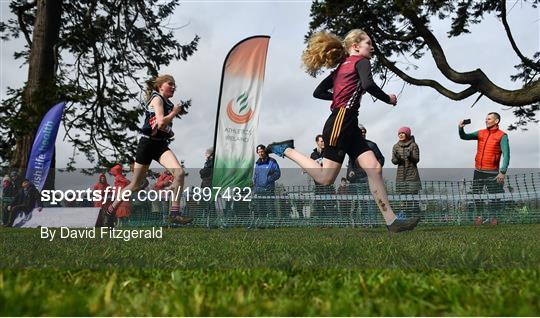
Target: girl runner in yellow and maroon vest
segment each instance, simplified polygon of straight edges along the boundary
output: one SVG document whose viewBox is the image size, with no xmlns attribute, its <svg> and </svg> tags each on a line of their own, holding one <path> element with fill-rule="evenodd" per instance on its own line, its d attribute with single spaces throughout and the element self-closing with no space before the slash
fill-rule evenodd
<svg viewBox="0 0 540 318">
<path fill-rule="evenodd" d="M 314 97 L 327 100 L 332 100 L 331 113 L 323 128 L 323 137 L 325 144 L 322 167 L 315 161 L 295 150 L 293 140 L 270 144 L 267 149 L 272 152 L 282 157 L 286 157 L 294 161 L 308 173 L 319 184 L 328 185 L 334 182 L 339 172 L 346 153 L 366 171 L 370 188 L 388 227 L 389 231 L 394 232 L 411 230 L 419 223 L 419 218 L 398 219 L 389 204 L 382 176 L 382 170 L 381 166 L 367 144 L 358 125 L 358 112 L 361 96 L 366 92 L 389 104 L 395 105 L 397 101 L 395 94 L 387 95 L 373 82 L 369 60 L 372 56 L 374 49 L 369 36 L 362 30 L 356 29 L 350 31 L 343 40 L 333 34 L 326 32 L 320 32 L 313 35 L 308 42 L 308 47 L 304 53 L 303 60 L 308 72 L 312 75 L 316 75 L 322 67 L 335 68 L 333 72 L 321 82 L 314 92 Z"/>
</svg>

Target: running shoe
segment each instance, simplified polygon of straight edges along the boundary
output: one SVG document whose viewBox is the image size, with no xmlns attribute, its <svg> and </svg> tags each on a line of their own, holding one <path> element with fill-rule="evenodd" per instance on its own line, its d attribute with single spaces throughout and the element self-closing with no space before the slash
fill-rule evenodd
<svg viewBox="0 0 540 318">
<path fill-rule="evenodd" d="M 290 139 L 292 140 L 288 140 L 280 142 L 275 142 L 268 145 L 266 149 L 268 154 L 273 153 L 283 158 L 284 157 L 284 153 L 287 148 L 291 148 L 294 149 L 294 140 Z"/>
<path fill-rule="evenodd" d="M 178 224 L 187 224 L 191 223 L 194 219 L 193 217 L 189 216 L 173 215 L 169 215 L 168 221 L 171 223 Z"/>
<path fill-rule="evenodd" d="M 392 224 L 387 226 L 389 232 L 397 233 L 399 232 L 412 230 L 416 227 L 420 220 L 420 218 L 416 217 L 412 217 L 414 218 L 410 218 L 404 219 L 396 218 Z"/>
</svg>

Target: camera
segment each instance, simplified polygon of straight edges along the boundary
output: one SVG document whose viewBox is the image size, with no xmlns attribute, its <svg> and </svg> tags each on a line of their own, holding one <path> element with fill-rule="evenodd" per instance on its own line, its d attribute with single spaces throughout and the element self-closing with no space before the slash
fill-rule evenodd
<svg viewBox="0 0 540 318">
<path fill-rule="evenodd" d="M 464 119 L 463 122 L 464 125 L 470 124 L 471 123 L 471 119 Z"/>
</svg>

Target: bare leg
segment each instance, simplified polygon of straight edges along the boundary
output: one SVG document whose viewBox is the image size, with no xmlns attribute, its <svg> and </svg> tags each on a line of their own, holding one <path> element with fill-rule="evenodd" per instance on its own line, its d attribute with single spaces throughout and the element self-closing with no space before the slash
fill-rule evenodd
<svg viewBox="0 0 540 318">
<path fill-rule="evenodd" d="M 392 224 L 396 217 L 389 203 L 382 175 L 382 167 L 371 150 L 363 153 L 357 158 L 357 162 L 361 168 L 363 168 L 367 173 L 370 190 L 387 225 Z"/>
<path fill-rule="evenodd" d="M 183 190 L 184 181 L 185 173 L 176 157 L 172 151 L 169 150 L 162 154 L 159 160 L 159 163 L 173 174 L 174 180 L 172 184 L 172 188 L 174 195 L 172 199 L 172 206 L 176 207 L 180 206 L 181 194 Z"/>
<path fill-rule="evenodd" d="M 143 180 L 147 173 L 149 166 L 150 165 L 144 165 L 136 163 L 134 165 L 134 173 L 132 181 L 125 187 L 120 190 L 121 194 L 128 190 L 132 192 L 140 186 Z M 120 198 L 122 196 L 120 194 L 112 204 L 111 204 L 113 208 L 115 208 L 119 205 L 121 201 Z"/>
<path fill-rule="evenodd" d="M 340 170 L 342 164 L 325 158 L 323 158 L 323 163 L 322 167 L 314 160 L 305 156 L 296 150 L 292 148 L 285 149 L 284 155 L 288 158 L 292 160 L 296 163 L 302 168 L 319 184 L 324 185 L 328 185 L 333 184 Z"/>
</svg>

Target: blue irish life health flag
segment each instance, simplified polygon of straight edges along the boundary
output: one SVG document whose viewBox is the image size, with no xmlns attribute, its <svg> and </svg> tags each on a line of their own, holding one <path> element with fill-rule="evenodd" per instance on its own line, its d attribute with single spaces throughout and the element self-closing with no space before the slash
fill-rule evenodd
<svg viewBox="0 0 540 318">
<path fill-rule="evenodd" d="M 54 151 L 56 138 L 65 105 L 65 102 L 61 102 L 52 107 L 46 114 L 43 119 L 36 134 L 28 164 L 26 174 L 27 179 L 34 183 L 38 190 L 41 191 L 43 187 L 48 174 L 52 157 Z"/>
</svg>

